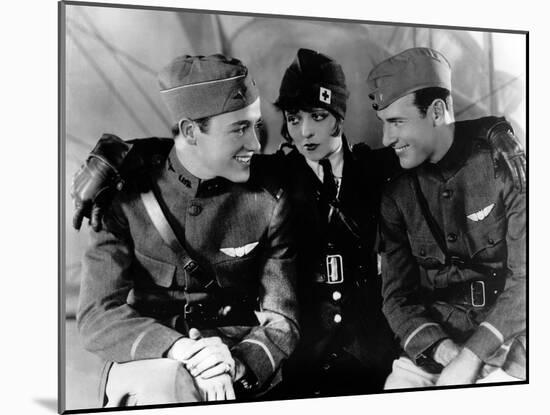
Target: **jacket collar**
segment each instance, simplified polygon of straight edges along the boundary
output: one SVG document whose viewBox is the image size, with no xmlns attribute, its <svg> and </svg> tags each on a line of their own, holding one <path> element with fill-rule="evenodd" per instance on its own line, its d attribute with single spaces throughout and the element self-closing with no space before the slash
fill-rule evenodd
<svg viewBox="0 0 550 415">
<path fill-rule="evenodd" d="M 204 180 L 198 178 L 189 172 L 180 161 L 176 152 L 176 146 L 173 146 L 167 158 L 165 167 L 168 180 L 176 187 L 181 189 L 185 193 L 192 197 L 206 196 L 225 187 L 229 183 L 226 179 L 218 177 L 212 179 Z"/>
<path fill-rule="evenodd" d="M 444 180 L 447 180 L 455 175 L 460 170 L 467 160 L 471 153 L 471 149 L 472 141 L 468 134 L 465 135 L 460 123 L 455 123 L 455 128 L 453 140 L 451 146 L 445 155 L 436 163 L 431 163 L 427 162 L 422 165 L 426 171 L 441 175 Z"/>
</svg>

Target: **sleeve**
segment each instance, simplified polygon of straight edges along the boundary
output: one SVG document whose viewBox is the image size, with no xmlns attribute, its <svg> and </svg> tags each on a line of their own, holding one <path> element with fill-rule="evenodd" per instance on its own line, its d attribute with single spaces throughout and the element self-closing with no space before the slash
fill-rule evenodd
<svg viewBox="0 0 550 415">
<path fill-rule="evenodd" d="M 279 198 L 273 211 L 267 235 L 267 248 L 262 263 L 261 270 L 260 311 L 256 313 L 260 324 L 252 329 L 248 335 L 232 348 L 232 353 L 243 362 L 254 374 L 257 379 L 260 388 L 268 382 L 279 369 L 284 359 L 288 358 L 299 340 L 299 332 L 295 286 L 296 270 L 294 242 L 292 232 L 292 223 L 291 213 L 287 198 L 283 195 Z"/>
<path fill-rule="evenodd" d="M 504 344 L 518 336 L 524 334 L 526 329 L 526 214 L 525 210 L 526 204 L 525 193 L 520 193 L 514 186 L 511 179 L 503 178 L 503 200 L 505 207 L 507 224 L 506 241 L 507 246 L 506 279 L 503 292 L 499 296 L 488 315 L 469 339 L 465 345 L 478 356 L 481 360 L 486 361 Z"/>
<path fill-rule="evenodd" d="M 114 213 L 115 207 L 105 212 L 103 230 L 99 232 L 90 231 L 91 241 L 84 255 L 82 263 L 82 278 L 77 316 L 78 328 L 86 349 L 107 360 L 118 362 L 162 357 L 178 338 L 183 337 L 180 333 L 164 325 L 152 318 L 142 316 L 127 303 L 128 296 L 135 283 L 132 273 L 134 257 L 132 240 L 122 212 Z"/>
<path fill-rule="evenodd" d="M 394 199 L 387 193 L 382 196 L 380 233 L 381 241 L 383 311 L 390 326 L 399 339 L 402 348 L 414 362 L 419 363 L 419 359 L 425 357 L 424 353 L 437 342 L 449 336 L 444 331 L 440 325 L 431 318 L 422 298 L 419 267 L 412 253 L 403 216 Z"/>
</svg>

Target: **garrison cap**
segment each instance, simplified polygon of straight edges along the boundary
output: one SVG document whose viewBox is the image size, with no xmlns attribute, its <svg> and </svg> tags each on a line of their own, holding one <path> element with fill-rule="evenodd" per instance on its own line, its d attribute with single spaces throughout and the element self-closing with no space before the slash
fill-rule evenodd
<svg viewBox="0 0 550 415">
<path fill-rule="evenodd" d="M 345 76 L 341 66 L 331 58 L 321 53 L 312 50 L 300 48 L 295 58 L 284 74 L 279 91 L 279 96 L 275 104 L 280 110 L 313 107 L 318 107 L 328 109 L 343 118 L 345 117 L 347 99 L 349 95 L 346 85 Z"/>
<path fill-rule="evenodd" d="M 373 100 L 373 108 L 380 111 L 398 99 L 417 90 L 430 87 L 440 87 L 451 91 L 451 66 L 445 57 L 438 51 L 428 48 L 411 48 L 391 57 L 374 67 L 369 74 L 367 84 L 370 92 L 368 97 Z"/>
<path fill-rule="evenodd" d="M 248 73 L 248 69 L 237 59 L 217 54 L 208 56 L 195 56 L 185 55 L 176 58 L 158 73 L 161 96 L 169 110 L 175 124 L 183 118 L 196 119 L 213 116 L 238 110 L 252 104 L 259 96 L 255 82 Z"/>
</svg>

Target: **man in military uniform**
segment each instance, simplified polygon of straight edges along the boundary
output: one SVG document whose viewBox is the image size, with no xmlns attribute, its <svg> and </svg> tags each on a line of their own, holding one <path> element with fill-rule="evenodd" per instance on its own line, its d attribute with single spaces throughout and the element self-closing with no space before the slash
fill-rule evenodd
<svg viewBox="0 0 550 415">
<path fill-rule="evenodd" d="M 383 143 L 394 150 L 405 171 L 387 187 L 381 202 L 381 227 L 384 312 L 393 330 L 400 340 L 404 355 L 394 362 L 392 372 L 384 385 L 387 389 L 524 380 L 525 376 L 526 285 L 525 194 L 515 188 L 508 174 L 496 174 L 486 142 L 490 134 L 513 135 L 510 125 L 502 118 L 489 117 L 470 121 L 454 122 L 451 95 L 451 68 L 445 57 L 437 51 L 426 48 L 412 48 L 383 61 L 370 72 L 368 79 L 373 106 L 383 124 Z"/>
<path fill-rule="evenodd" d="M 91 244 L 85 252 L 78 315 L 78 326 L 86 348 L 110 362 L 105 371 L 105 403 L 109 406 L 138 405 L 232 399 L 264 392 L 280 381 L 280 363 L 290 355 L 298 339 L 298 331 L 294 288 L 295 266 L 289 207 L 286 195 L 274 179 L 264 176 L 249 180 L 251 155 L 260 148 L 256 133 L 261 115 L 257 89 L 246 68 L 240 61 L 219 55 L 205 56 L 186 56 L 174 59 L 159 75 L 161 93 L 175 125 L 175 140 L 156 155 L 150 155 L 151 165 L 142 174 L 127 178 L 124 188 L 104 211 L 101 232 L 91 232 Z M 93 156 L 98 164 L 110 162 L 98 153 Z M 92 164 L 86 171 L 102 175 Z"/>
</svg>

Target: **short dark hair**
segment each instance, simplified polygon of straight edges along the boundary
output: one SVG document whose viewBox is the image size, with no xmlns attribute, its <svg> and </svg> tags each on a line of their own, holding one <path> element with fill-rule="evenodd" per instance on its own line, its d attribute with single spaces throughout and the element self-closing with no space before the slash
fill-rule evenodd
<svg viewBox="0 0 550 415">
<path fill-rule="evenodd" d="M 413 104 L 417 107 L 422 117 L 426 116 L 428 107 L 432 104 L 434 100 L 439 99 L 443 100 L 447 109 L 447 110 L 451 110 L 451 105 L 452 105 L 450 92 L 448 89 L 439 87 L 429 87 L 414 91 L 414 100 Z"/>
<path fill-rule="evenodd" d="M 292 138 L 288 131 L 286 118 L 284 112 L 292 113 L 296 113 L 301 110 L 307 112 L 312 112 L 315 110 L 312 108 L 280 108 L 283 116 L 283 121 L 281 129 L 281 135 L 288 143 L 292 143 Z M 341 134 L 343 127 L 344 119 L 337 114 L 327 109 L 326 109 L 329 113 L 335 117 L 336 121 L 335 125 L 332 132 L 331 131 L 331 136 L 335 137 Z"/>
<path fill-rule="evenodd" d="M 198 118 L 200 119 L 191 120 L 194 122 L 198 125 L 199 129 L 202 133 L 207 133 L 209 128 L 209 123 L 211 118 L 209 115 L 208 117 Z M 180 129 L 179 127 L 180 123 L 178 122 L 171 127 L 171 131 L 174 138 L 180 133 Z"/>
</svg>

